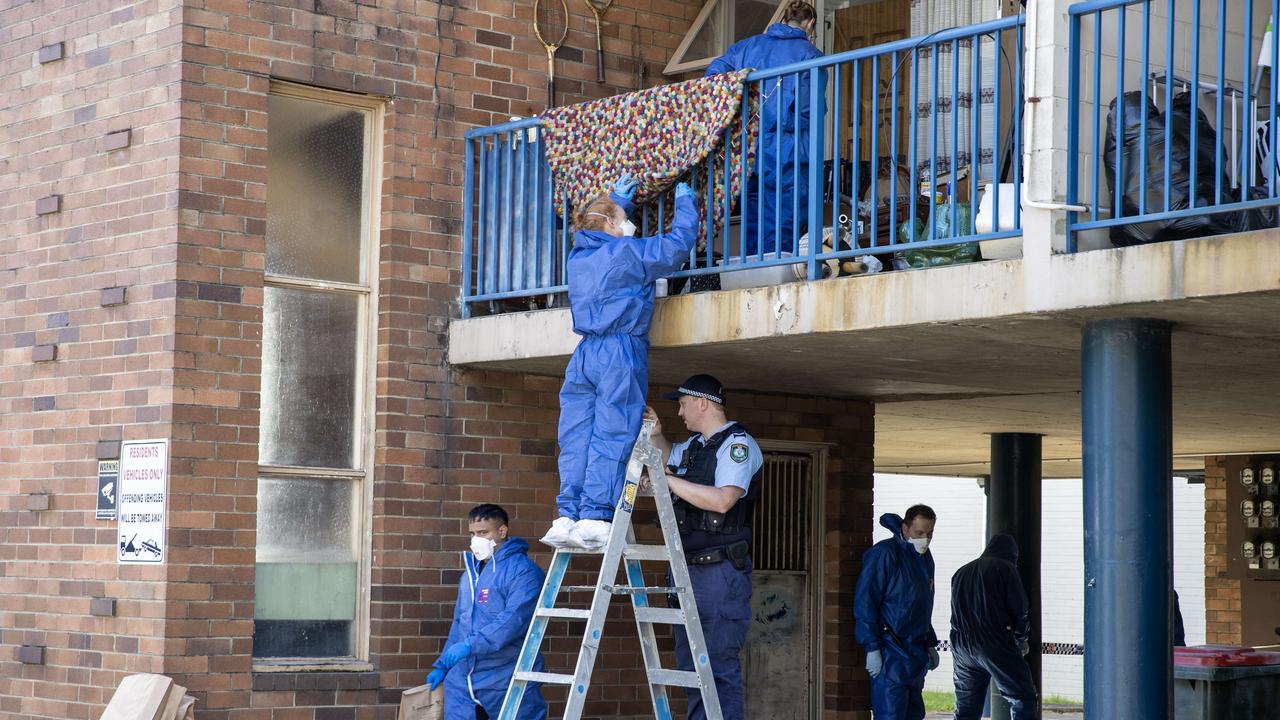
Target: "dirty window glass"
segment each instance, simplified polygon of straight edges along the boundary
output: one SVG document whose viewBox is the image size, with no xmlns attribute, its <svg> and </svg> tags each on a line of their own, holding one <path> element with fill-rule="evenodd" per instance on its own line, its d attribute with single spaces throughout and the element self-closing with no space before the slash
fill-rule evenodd
<svg viewBox="0 0 1280 720">
<path fill-rule="evenodd" d="M 340 657 L 353 655 L 358 573 L 357 513 L 359 484 L 345 479 L 263 477 L 259 480 L 254 619 L 254 656 L 262 658 L 285 657 Z"/>
<path fill-rule="evenodd" d="M 364 196 L 364 141 L 366 114 L 352 108 L 273 94 L 269 99 L 266 269 L 268 274 L 352 283 L 362 279 L 361 254 L 362 201 Z"/>
<path fill-rule="evenodd" d="M 359 300 L 355 295 L 313 290 L 267 287 L 264 297 L 261 420 L 259 464 L 336 468 L 355 468 L 354 455 L 356 362 Z"/>
</svg>

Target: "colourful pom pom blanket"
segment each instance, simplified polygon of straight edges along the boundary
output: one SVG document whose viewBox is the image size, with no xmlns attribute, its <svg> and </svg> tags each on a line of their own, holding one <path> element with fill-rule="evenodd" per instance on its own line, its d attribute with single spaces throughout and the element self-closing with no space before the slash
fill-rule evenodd
<svg viewBox="0 0 1280 720">
<path fill-rule="evenodd" d="M 548 110 L 541 118 L 548 162 L 554 174 L 556 211 L 563 212 L 566 198 L 571 209 L 581 207 L 594 196 L 609 191 L 617 178 L 628 171 L 640 182 L 634 201 L 638 207 L 673 191 L 676 181 L 687 181 L 696 187 L 701 217 L 708 217 L 707 199 L 712 201 L 710 237 L 717 237 L 723 227 L 725 194 L 736 200 L 743 180 L 754 161 L 758 121 L 748 122 L 744 133 L 742 113 L 744 82 L 748 69 L 596 100 L 592 102 Z M 756 118 L 755 99 L 749 95 L 747 118 Z M 708 229 L 703 221 L 699 231 L 699 246 L 705 244 Z M 672 198 L 667 197 L 666 208 L 673 208 Z M 712 193 L 705 191 L 709 180 Z M 747 153 L 742 152 L 745 138 Z"/>
</svg>

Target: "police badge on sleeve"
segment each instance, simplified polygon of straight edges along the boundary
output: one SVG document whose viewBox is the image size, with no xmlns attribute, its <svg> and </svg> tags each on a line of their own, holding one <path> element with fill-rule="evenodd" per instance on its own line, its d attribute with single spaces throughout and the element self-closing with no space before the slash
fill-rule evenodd
<svg viewBox="0 0 1280 720">
<path fill-rule="evenodd" d="M 729 455 L 731 460 L 736 463 L 742 463 L 746 461 L 748 457 L 748 446 L 744 443 L 734 443 L 730 446 Z"/>
</svg>

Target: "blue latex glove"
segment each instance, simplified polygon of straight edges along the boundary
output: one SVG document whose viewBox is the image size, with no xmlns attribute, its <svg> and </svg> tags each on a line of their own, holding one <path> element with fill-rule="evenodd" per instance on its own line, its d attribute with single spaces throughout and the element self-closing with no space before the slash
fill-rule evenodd
<svg viewBox="0 0 1280 720">
<path fill-rule="evenodd" d="M 440 659 L 440 663 L 447 668 L 451 668 L 459 662 L 467 657 L 471 654 L 471 648 L 470 644 L 465 642 L 458 642 L 446 648 Z"/>
<path fill-rule="evenodd" d="M 676 186 L 675 195 L 677 199 L 688 196 L 689 197 L 693 197 L 694 192 L 688 183 L 681 182 Z"/>
<path fill-rule="evenodd" d="M 877 677 L 882 672 L 883 664 L 881 653 L 879 650 L 868 652 L 866 659 L 866 668 L 869 675 L 873 678 Z"/>
<path fill-rule="evenodd" d="M 936 670 L 940 664 L 940 657 L 936 649 L 932 648 L 929 648 L 929 670 Z"/>
<path fill-rule="evenodd" d="M 638 181 L 629 173 L 624 173 L 615 183 L 613 189 L 613 193 L 622 197 L 629 202 L 633 199 L 638 187 Z"/>
<path fill-rule="evenodd" d="M 434 691 L 444 682 L 447 672 L 444 668 L 435 668 L 427 677 L 427 684 L 432 692 Z"/>
</svg>

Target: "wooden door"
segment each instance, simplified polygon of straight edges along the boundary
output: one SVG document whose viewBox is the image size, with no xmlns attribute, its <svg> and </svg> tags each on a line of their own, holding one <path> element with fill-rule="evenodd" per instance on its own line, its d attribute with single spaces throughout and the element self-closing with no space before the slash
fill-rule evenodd
<svg viewBox="0 0 1280 720">
<path fill-rule="evenodd" d="M 859 63 L 859 97 L 853 97 L 853 64 L 845 64 L 841 71 L 841 81 L 838 90 L 841 94 L 841 157 L 850 158 L 854 141 L 851 136 L 854 111 L 859 113 L 859 127 L 858 160 L 871 160 L 874 142 L 878 157 L 885 158 L 890 152 L 905 154 L 912 116 L 909 111 L 911 71 L 910 53 L 898 56 L 896 63 L 887 57 L 880 60 L 874 76 L 872 63 L 866 60 Z M 833 52 L 837 53 L 881 44 L 909 37 L 910 0 L 880 0 L 858 4 L 835 11 L 835 33 Z M 871 131 L 873 96 L 879 101 L 874 136 Z M 897 108 L 897 135 L 893 136 L 893 110 Z M 897 75 L 897 96 L 892 93 L 895 71 Z"/>
</svg>

